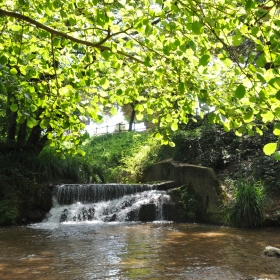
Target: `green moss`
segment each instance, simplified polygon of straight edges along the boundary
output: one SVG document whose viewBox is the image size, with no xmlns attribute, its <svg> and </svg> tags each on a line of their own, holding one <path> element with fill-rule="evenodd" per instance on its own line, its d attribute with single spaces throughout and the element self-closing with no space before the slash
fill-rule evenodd
<svg viewBox="0 0 280 280">
<path fill-rule="evenodd" d="M 186 185 L 181 186 L 181 187 L 170 190 L 169 193 L 172 198 L 179 206 L 180 207 L 179 212 L 180 218 L 187 221 L 202 221 L 205 213 L 204 209 L 203 204 L 200 198 L 199 198 L 191 187 L 187 185 Z"/>
</svg>

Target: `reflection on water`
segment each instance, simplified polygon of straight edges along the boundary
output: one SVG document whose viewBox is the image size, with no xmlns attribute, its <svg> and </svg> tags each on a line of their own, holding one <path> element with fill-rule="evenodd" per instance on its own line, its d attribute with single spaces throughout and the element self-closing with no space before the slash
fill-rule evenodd
<svg viewBox="0 0 280 280">
<path fill-rule="evenodd" d="M 113 223 L 85 222 L 87 223 L 38 224 L 28 227 L 22 227 L 0 228 L 0 279 L 86 279 L 219 279 L 280 279 L 280 259 L 265 257 L 262 252 L 266 245 L 280 247 L 280 229 L 270 229 L 250 230 L 191 224 L 155 223 Z"/>
</svg>

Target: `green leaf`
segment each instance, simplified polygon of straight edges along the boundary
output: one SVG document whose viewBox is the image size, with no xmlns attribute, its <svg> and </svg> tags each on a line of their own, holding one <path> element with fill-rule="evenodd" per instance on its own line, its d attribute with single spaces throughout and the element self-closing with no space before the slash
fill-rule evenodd
<svg viewBox="0 0 280 280">
<path fill-rule="evenodd" d="M 270 122 L 274 120 L 274 114 L 272 112 L 268 111 L 268 112 L 263 113 L 265 114 L 261 114 L 262 118 L 262 121 L 265 123 Z"/>
<path fill-rule="evenodd" d="M 10 69 L 10 74 L 13 75 L 17 75 L 18 72 L 17 69 L 13 68 Z"/>
<path fill-rule="evenodd" d="M 144 115 L 140 113 L 139 113 L 136 115 L 136 119 L 139 121 L 141 121 L 144 117 Z"/>
<path fill-rule="evenodd" d="M 168 142 L 168 143 L 170 147 L 175 147 L 175 143 L 171 141 Z"/>
<path fill-rule="evenodd" d="M 280 100 L 280 90 L 278 90 L 275 97 L 276 97 L 276 99 Z"/>
<path fill-rule="evenodd" d="M 252 8 L 253 2 L 252 0 L 248 0 L 246 1 L 245 10 L 248 11 Z"/>
<path fill-rule="evenodd" d="M 3 54 L 0 58 L 0 64 L 4 65 L 8 62 L 8 58 L 4 55 Z"/>
<path fill-rule="evenodd" d="M 60 39 L 56 37 L 53 39 L 53 45 L 56 46 L 60 46 Z"/>
<path fill-rule="evenodd" d="M 106 59 L 104 60 L 108 60 L 112 54 L 110 51 L 106 50 L 102 52 L 102 56 Z"/>
<path fill-rule="evenodd" d="M 67 18 L 67 13 L 62 9 L 61 8 L 60 13 L 61 17 L 63 18 Z"/>
<path fill-rule="evenodd" d="M 118 111 L 116 107 L 112 107 L 110 111 L 113 116 L 117 115 Z"/>
<path fill-rule="evenodd" d="M 138 104 L 135 106 L 135 110 L 140 111 L 138 112 L 143 112 L 144 110 L 144 106 L 142 104 Z"/>
<path fill-rule="evenodd" d="M 193 22 L 192 25 L 192 30 L 194 34 L 198 35 L 203 33 L 203 24 L 202 24 L 199 22 Z"/>
<path fill-rule="evenodd" d="M 118 0 L 118 2 L 124 6 L 126 5 L 126 0 Z"/>
<path fill-rule="evenodd" d="M 280 151 L 276 151 L 273 155 L 276 161 L 277 159 L 279 162 L 280 158 Z"/>
<path fill-rule="evenodd" d="M 208 55 L 203 55 L 200 59 L 199 64 L 203 66 L 207 66 L 210 60 L 210 56 Z"/>
<path fill-rule="evenodd" d="M 185 91 L 185 84 L 182 82 L 180 82 L 178 87 L 178 91 L 181 93 L 184 93 Z"/>
<path fill-rule="evenodd" d="M 32 117 L 28 117 L 27 122 L 27 126 L 30 128 L 32 128 L 38 124 L 38 121 L 36 120 Z"/>
<path fill-rule="evenodd" d="M 238 34 L 232 37 L 232 45 L 235 46 L 239 46 L 242 42 L 243 40 L 241 35 L 239 34 Z"/>
<path fill-rule="evenodd" d="M 175 22 L 171 22 L 169 25 L 169 26 L 171 30 L 175 30 L 176 28 L 176 23 Z"/>
<path fill-rule="evenodd" d="M 280 136 L 280 123 L 276 123 L 274 126 L 273 133 L 274 135 L 279 136 Z"/>
<path fill-rule="evenodd" d="M 47 119 L 43 119 L 40 123 L 40 127 L 43 129 L 44 129 L 48 128 L 50 120 L 49 118 L 45 118 Z"/>
<path fill-rule="evenodd" d="M 264 66 L 266 63 L 267 62 L 265 56 L 263 54 L 257 59 L 256 64 L 256 65 L 260 67 L 264 67 Z"/>
<path fill-rule="evenodd" d="M 243 98 L 245 96 L 246 90 L 245 88 L 242 84 L 238 86 L 235 91 L 235 96 L 239 99 Z"/>
<path fill-rule="evenodd" d="M 243 118 L 244 118 L 244 122 L 247 123 L 251 122 L 253 119 L 253 115 L 254 117 L 253 112 L 254 111 L 250 111 L 246 113 Z"/>
<path fill-rule="evenodd" d="M 174 131 L 178 130 L 178 123 L 177 122 L 173 122 L 171 126 L 172 131 Z"/>
<path fill-rule="evenodd" d="M 80 149 L 79 150 L 78 149 L 76 153 L 81 154 L 79 155 L 85 156 L 86 154 L 86 152 Z"/>
<path fill-rule="evenodd" d="M 107 90 L 110 84 L 109 80 L 107 78 L 103 77 L 100 81 L 101 87 L 106 90 L 106 88 Z"/>
<path fill-rule="evenodd" d="M 162 139 L 162 135 L 160 133 L 156 133 L 155 138 L 159 140 Z"/>
<path fill-rule="evenodd" d="M 269 143 L 267 144 L 263 147 L 263 149 L 264 153 L 269 156 L 271 155 L 276 151 L 277 147 L 277 143 Z"/>
<path fill-rule="evenodd" d="M 18 110 L 18 105 L 14 103 L 10 106 L 10 110 L 13 112 L 17 112 Z"/>
</svg>

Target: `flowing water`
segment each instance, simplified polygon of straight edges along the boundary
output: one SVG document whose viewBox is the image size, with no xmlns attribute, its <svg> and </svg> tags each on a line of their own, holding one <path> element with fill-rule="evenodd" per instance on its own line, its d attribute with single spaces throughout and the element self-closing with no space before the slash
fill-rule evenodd
<svg viewBox="0 0 280 280">
<path fill-rule="evenodd" d="M 267 245 L 280 247 L 280 228 L 251 230 L 230 228 L 219 226 L 200 224 L 182 224 L 165 221 L 161 209 L 162 204 L 169 201 L 169 197 L 165 192 L 154 190 L 128 194 L 108 201 L 88 200 L 88 196 L 84 196 L 84 202 L 77 202 L 77 196 L 70 205 L 69 196 L 64 190 L 68 202 L 61 205 L 58 201 L 58 192 L 55 192 L 54 205 L 46 221 L 28 226 L 0 228 L 0 279 L 16 280 L 27 279 L 69 280 L 76 279 L 194 279 L 222 280 L 227 279 L 280 279 L 280 258 L 266 257 L 262 252 Z M 144 223 L 138 222 L 128 222 L 127 217 L 134 213 L 134 221 L 138 217 L 140 205 L 151 204 L 155 205 L 157 221 Z"/>
<path fill-rule="evenodd" d="M 199 224 L 177 224 L 161 222 L 146 223 L 126 222 L 119 222 L 107 223 L 93 221 L 95 222 L 68 222 L 55 225 L 46 223 L 36 224 L 26 227 L 18 227 L 0 228 L 0 279 L 86 279 L 218 279 L 280 279 L 280 259 L 263 256 L 262 251 L 266 245 L 280 246 L 280 234 L 279 229 L 269 229 L 251 230 L 237 229 Z"/>
</svg>

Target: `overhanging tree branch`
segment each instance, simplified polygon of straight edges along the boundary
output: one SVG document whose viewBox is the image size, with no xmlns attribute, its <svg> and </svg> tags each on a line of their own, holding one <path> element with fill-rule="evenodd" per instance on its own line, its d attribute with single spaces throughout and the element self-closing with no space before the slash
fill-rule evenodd
<svg viewBox="0 0 280 280">
<path fill-rule="evenodd" d="M 15 18 L 31 24 L 36 26 L 38 28 L 46 31 L 52 35 L 54 36 L 55 35 L 76 43 L 88 46 L 98 49 L 102 51 L 106 50 L 111 51 L 111 48 L 106 46 L 100 45 L 100 41 L 99 43 L 94 43 L 84 40 L 79 39 L 75 37 L 69 35 L 65 33 L 52 28 L 45 25 L 29 17 L 16 12 L 7 11 L 2 9 L 0 9 L 0 15 L 4 16 L 9 17 Z M 124 56 L 130 59 L 139 63 L 144 64 L 144 61 L 141 60 L 132 55 L 126 53 L 121 51 L 117 51 L 117 54 Z"/>
</svg>

